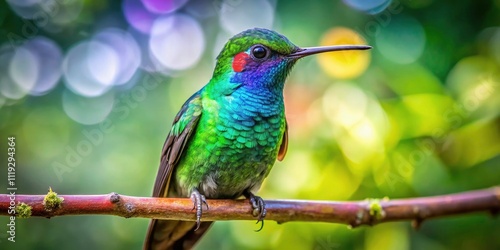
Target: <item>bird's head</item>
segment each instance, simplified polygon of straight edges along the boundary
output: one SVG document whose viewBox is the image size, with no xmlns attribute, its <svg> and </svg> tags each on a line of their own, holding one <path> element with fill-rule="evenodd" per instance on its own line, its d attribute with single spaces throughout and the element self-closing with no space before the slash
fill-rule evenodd
<svg viewBox="0 0 500 250">
<path fill-rule="evenodd" d="M 370 46 L 360 45 L 345 45 L 305 48 L 301 48 L 292 43 L 284 36 L 274 31 L 260 28 L 254 28 L 242 32 L 230 38 L 218 56 L 213 78 L 220 80 L 227 80 L 232 83 L 258 89 L 267 88 L 282 91 L 285 79 L 293 66 L 297 60 L 306 56 L 324 52 L 346 50 L 365 50 L 371 48 Z"/>
</svg>

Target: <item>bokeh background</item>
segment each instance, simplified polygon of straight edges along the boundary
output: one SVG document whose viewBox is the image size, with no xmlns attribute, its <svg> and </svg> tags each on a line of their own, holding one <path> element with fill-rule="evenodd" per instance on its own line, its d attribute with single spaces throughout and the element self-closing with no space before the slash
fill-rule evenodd
<svg viewBox="0 0 500 250">
<path fill-rule="evenodd" d="M 500 185 L 500 1 L 370 0 L 317 1 L 169 0 L 82 1 L 72 0 L 8 0 L 0 2 L 0 157 L 0 192 L 6 192 L 7 136 L 16 136 L 17 180 L 18 193 L 43 194 L 50 186 L 59 194 L 100 194 L 114 192 L 138 196 L 150 196 L 162 146 L 174 116 L 184 101 L 210 79 L 218 51 L 229 37 L 249 27 L 266 27 L 279 31 L 300 47 L 350 43 L 373 45 L 370 52 L 339 52 L 303 59 L 295 67 L 287 82 L 285 94 L 290 139 L 288 155 L 283 162 L 277 163 L 258 194 L 268 199 L 352 200 L 384 197 L 395 198 L 437 195 Z M 267 223 L 261 232 L 254 233 L 258 226 L 252 221 L 217 222 L 198 246 L 202 249 L 500 249 L 500 221 L 485 214 L 480 214 L 426 221 L 417 232 L 406 222 L 351 229 L 343 225 L 320 223 Z M 147 219 L 129 219 L 107 216 L 77 216 L 70 217 L 18 219 L 15 245 L 7 241 L 7 217 L 0 217 L 0 249 L 140 249 L 148 223 Z"/>
</svg>

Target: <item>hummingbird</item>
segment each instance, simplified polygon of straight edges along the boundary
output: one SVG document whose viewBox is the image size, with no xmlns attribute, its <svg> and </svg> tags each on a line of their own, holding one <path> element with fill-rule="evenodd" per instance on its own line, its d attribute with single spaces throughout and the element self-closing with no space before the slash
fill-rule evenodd
<svg viewBox="0 0 500 250">
<path fill-rule="evenodd" d="M 236 199 L 244 196 L 248 199 L 255 217 L 263 223 L 266 213 L 264 200 L 255 194 L 270 171 L 276 160 L 282 161 L 287 153 L 288 139 L 288 127 L 286 119 L 283 92 L 285 80 L 294 65 L 300 58 L 324 52 L 350 50 L 366 50 L 372 47 L 365 45 L 343 45 L 301 48 L 295 45 L 284 36 L 274 31 L 261 28 L 252 28 L 244 31 L 230 38 L 216 59 L 216 64 L 211 80 L 185 102 L 176 116 L 162 149 L 159 169 L 153 191 L 153 197 L 190 197 L 194 205 L 196 221 L 151 220 L 144 245 L 144 249 L 191 249 L 213 222 L 201 222 L 203 207 L 209 208 L 206 199 Z"/>
</svg>

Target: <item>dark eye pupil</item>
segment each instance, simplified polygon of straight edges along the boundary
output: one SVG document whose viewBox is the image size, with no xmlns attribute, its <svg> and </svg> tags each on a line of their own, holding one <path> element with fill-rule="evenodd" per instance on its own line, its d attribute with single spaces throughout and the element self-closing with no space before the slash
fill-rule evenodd
<svg viewBox="0 0 500 250">
<path fill-rule="evenodd" d="M 255 58 L 261 59 L 265 57 L 266 57 L 267 53 L 267 51 L 264 47 L 260 46 L 257 46 L 252 49 L 252 53 Z"/>
</svg>

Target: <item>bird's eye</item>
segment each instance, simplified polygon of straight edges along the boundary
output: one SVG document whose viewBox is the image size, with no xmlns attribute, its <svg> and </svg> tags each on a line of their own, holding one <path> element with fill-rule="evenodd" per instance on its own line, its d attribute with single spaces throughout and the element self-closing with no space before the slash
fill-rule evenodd
<svg viewBox="0 0 500 250">
<path fill-rule="evenodd" d="M 251 50 L 251 55 L 256 59 L 263 59 L 268 56 L 268 49 L 265 47 L 261 45 L 255 45 Z"/>
</svg>

